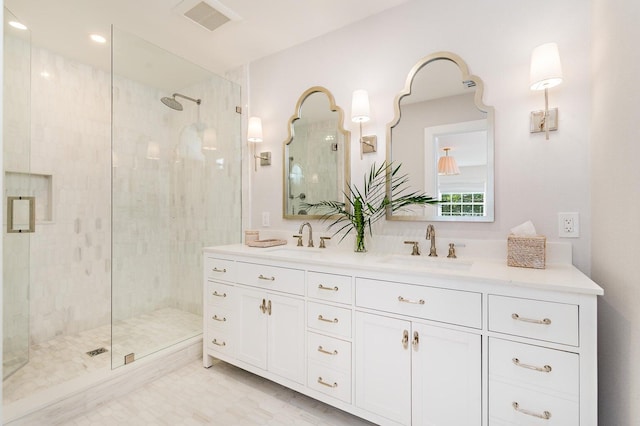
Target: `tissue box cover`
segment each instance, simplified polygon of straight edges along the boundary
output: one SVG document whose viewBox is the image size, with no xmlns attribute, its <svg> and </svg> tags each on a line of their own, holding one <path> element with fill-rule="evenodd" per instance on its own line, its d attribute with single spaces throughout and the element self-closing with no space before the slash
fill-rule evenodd
<svg viewBox="0 0 640 426">
<path fill-rule="evenodd" d="M 512 234 L 508 236 L 508 247 L 507 262 L 508 266 L 545 269 L 546 236 L 517 236 Z"/>
</svg>

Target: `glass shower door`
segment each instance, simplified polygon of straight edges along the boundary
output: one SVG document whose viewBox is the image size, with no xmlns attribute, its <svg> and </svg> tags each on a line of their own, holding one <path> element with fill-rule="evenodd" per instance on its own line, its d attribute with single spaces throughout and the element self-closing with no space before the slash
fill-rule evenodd
<svg viewBox="0 0 640 426">
<path fill-rule="evenodd" d="M 5 8 L 4 12 L 3 125 L 3 240 L 3 378 L 7 378 L 27 363 L 29 359 L 29 296 L 30 274 L 30 234 L 35 229 L 35 202 L 32 191 L 30 175 L 30 92 L 31 54 L 30 35 L 28 30 L 21 30 L 9 25 L 10 21 L 18 21 L 14 15 Z"/>
<path fill-rule="evenodd" d="M 239 242 L 241 233 L 241 155 L 240 116 L 235 109 L 241 102 L 239 85 L 218 76 L 135 36 L 114 29 L 112 39 L 112 368 L 115 368 L 199 335 L 202 331 L 202 247 Z"/>
</svg>

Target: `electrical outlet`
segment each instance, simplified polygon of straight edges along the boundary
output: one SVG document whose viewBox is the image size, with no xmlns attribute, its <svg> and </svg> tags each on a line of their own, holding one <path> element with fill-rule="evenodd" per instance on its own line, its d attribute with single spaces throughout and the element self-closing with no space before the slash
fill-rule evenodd
<svg viewBox="0 0 640 426">
<path fill-rule="evenodd" d="M 269 212 L 262 212 L 262 226 L 265 227 L 269 227 L 270 225 L 270 216 Z"/>
<path fill-rule="evenodd" d="M 579 214 L 576 212 L 562 212 L 558 214 L 558 236 L 562 238 L 579 238 Z"/>
</svg>

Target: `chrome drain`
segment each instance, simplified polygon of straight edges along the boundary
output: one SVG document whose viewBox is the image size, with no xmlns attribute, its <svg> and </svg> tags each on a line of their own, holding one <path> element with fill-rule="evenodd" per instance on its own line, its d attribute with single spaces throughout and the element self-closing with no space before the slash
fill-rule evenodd
<svg viewBox="0 0 640 426">
<path fill-rule="evenodd" d="M 103 353 L 108 352 L 108 351 L 106 348 L 102 347 L 87 352 L 85 353 L 91 357 L 93 357 Z"/>
</svg>

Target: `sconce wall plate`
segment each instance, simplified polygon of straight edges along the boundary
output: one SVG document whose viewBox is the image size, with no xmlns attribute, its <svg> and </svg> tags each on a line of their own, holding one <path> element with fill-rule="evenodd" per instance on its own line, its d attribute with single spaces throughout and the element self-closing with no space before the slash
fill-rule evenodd
<svg viewBox="0 0 640 426">
<path fill-rule="evenodd" d="M 534 133 L 545 132 L 544 120 L 545 110 L 540 110 L 536 111 L 532 111 L 530 118 L 530 133 Z M 558 131 L 558 108 L 553 108 L 548 110 L 547 124 L 549 131 Z"/>
<path fill-rule="evenodd" d="M 271 152 L 261 152 L 259 157 L 260 159 L 260 165 L 263 166 L 271 165 Z"/>
<path fill-rule="evenodd" d="M 373 135 L 368 135 L 370 136 L 362 136 L 361 139 L 361 145 L 362 153 L 364 154 L 369 153 L 373 153 L 377 152 L 377 136 Z"/>
</svg>

